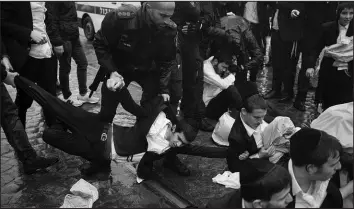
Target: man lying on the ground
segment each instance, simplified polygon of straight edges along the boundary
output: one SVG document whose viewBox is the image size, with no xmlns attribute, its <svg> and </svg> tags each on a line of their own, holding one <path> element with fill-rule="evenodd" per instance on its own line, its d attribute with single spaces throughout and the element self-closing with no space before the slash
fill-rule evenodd
<svg viewBox="0 0 354 209">
<path fill-rule="evenodd" d="M 331 180 L 337 171 L 341 169 L 340 157 L 342 153 L 342 147 L 339 140 L 323 131 L 310 128 L 303 128 L 290 137 L 290 154 L 291 158 L 286 166 L 287 166 L 292 179 L 292 188 L 291 193 L 294 198 L 293 202 L 289 204 L 289 207 L 302 208 L 339 208 L 343 207 L 343 199 L 353 193 L 353 181 L 341 188 L 337 187 Z"/>
<path fill-rule="evenodd" d="M 217 200 L 213 200 L 208 203 L 206 207 L 209 208 L 285 208 L 293 199 L 290 194 L 291 186 L 291 178 L 288 171 L 283 167 L 262 159 L 253 159 L 248 162 L 249 163 L 248 172 L 240 172 L 240 180 L 241 188 L 235 191 L 227 194 Z"/>
<path fill-rule="evenodd" d="M 136 104 L 136 108 L 141 108 L 140 112 L 144 113 L 144 117 L 138 117 L 134 127 L 124 127 L 113 124 L 109 126 L 99 120 L 99 114 L 95 113 L 91 113 L 63 102 L 56 97 L 52 96 L 36 85 L 26 79 L 20 77 L 15 80 L 17 86 L 23 90 L 43 107 L 56 114 L 60 124 L 56 124 L 45 130 L 43 134 L 43 140 L 49 144 L 69 154 L 80 156 L 91 162 L 91 166 L 81 170 L 84 175 L 92 175 L 101 171 L 110 171 L 111 156 L 125 157 L 131 160 L 140 156 L 147 151 L 153 153 L 165 154 L 160 156 L 166 156 L 164 165 L 181 175 L 190 175 L 189 169 L 178 160 L 176 154 L 187 154 L 207 157 L 226 158 L 226 148 L 196 146 L 188 144 L 188 140 L 184 140 L 194 131 L 182 120 L 177 120 L 170 106 L 163 103 L 163 99 L 159 96 L 146 103 L 143 108 Z M 151 158 L 145 157 L 145 160 L 138 166 L 147 172 L 138 172 L 142 178 L 146 179 L 150 178 L 149 166 L 143 166 L 150 163 Z M 125 97 L 125 100 L 133 100 L 125 87 L 120 90 L 121 92 L 120 96 Z M 101 137 L 102 129 L 108 129 L 107 136 Z M 172 130 L 172 124 L 176 124 L 176 131 Z M 177 148 L 170 149 L 172 146 Z M 68 128 L 70 132 L 66 131 Z"/>
</svg>

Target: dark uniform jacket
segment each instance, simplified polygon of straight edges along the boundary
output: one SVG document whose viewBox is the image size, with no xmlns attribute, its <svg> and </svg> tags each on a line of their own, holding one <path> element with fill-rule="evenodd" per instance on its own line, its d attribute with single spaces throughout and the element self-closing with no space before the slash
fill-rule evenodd
<svg viewBox="0 0 354 209">
<path fill-rule="evenodd" d="M 52 25 L 50 28 L 55 36 L 51 41 L 54 46 L 59 46 L 64 44 L 64 41 L 73 40 L 77 40 L 79 37 L 79 24 L 77 16 L 77 12 L 75 2 L 67 1 L 57 2 L 46 2 L 46 6 L 48 11 L 47 13 L 52 17 Z"/>
<path fill-rule="evenodd" d="M 121 7 L 111 12 L 107 13 L 102 22 L 101 29 L 97 32 L 93 43 L 99 64 L 109 73 L 116 71 L 121 74 L 137 71 L 148 71 L 155 67 L 160 73 L 160 93 L 168 93 L 168 84 L 171 72 L 171 66 L 175 63 L 176 51 L 174 40 L 176 33 L 176 29 L 171 25 L 159 30 L 151 23 L 147 16 L 145 7 L 137 7 L 130 5 L 122 5 Z"/>
<path fill-rule="evenodd" d="M 222 19 L 222 28 L 226 30 L 233 38 L 239 47 L 238 50 L 231 49 L 232 53 L 236 55 L 237 59 L 238 65 L 243 65 L 244 69 L 252 71 L 253 70 L 257 71 L 259 67 L 263 61 L 263 55 L 262 51 L 253 35 L 248 23 L 243 17 L 237 16 L 228 16 L 223 18 Z M 223 45 L 222 49 L 230 48 L 231 46 Z"/>
<path fill-rule="evenodd" d="M 185 36 L 180 34 L 178 37 L 178 43 L 185 41 L 201 41 L 199 47 L 200 52 L 198 55 L 200 59 L 204 60 L 208 58 L 207 48 L 209 47 L 210 40 L 212 39 L 220 41 L 228 41 L 229 44 L 234 44 L 234 41 L 230 35 L 225 32 L 227 31 L 218 28 L 220 20 L 218 15 L 215 11 L 214 2 L 193 2 L 177 1 L 175 11 L 171 19 L 177 24 L 178 32 L 182 34 L 182 27 L 188 22 L 196 24 L 199 23 L 203 24 L 206 30 L 204 30 L 194 36 L 190 35 Z"/>
</svg>

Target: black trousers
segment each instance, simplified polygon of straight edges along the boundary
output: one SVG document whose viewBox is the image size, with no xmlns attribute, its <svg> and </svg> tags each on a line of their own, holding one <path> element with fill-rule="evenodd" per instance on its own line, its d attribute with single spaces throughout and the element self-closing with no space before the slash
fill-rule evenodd
<svg viewBox="0 0 354 209">
<path fill-rule="evenodd" d="M 236 87 L 232 85 L 218 94 L 217 96 L 210 100 L 210 101 L 206 107 L 205 116 L 206 117 L 214 120 L 218 120 L 222 115 L 223 114 L 228 111 L 228 109 L 236 108 L 236 109 L 240 110 L 242 106 L 242 99 Z"/>
<path fill-rule="evenodd" d="M 280 36 L 280 32 L 276 30 L 272 30 L 271 42 L 272 54 L 273 79 L 272 80 L 272 90 L 279 92 L 281 91 L 282 83 L 284 86 L 284 91 L 286 95 L 293 97 L 294 93 L 293 89 L 296 73 L 296 68 L 299 56 L 300 49 L 299 48 L 300 46 L 298 45 L 296 52 L 292 53 L 293 47 L 293 41 L 286 41 L 282 40 Z"/>
<path fill-rule="evenodd" d="M 1 94 L 0 108 L 1 114 L 1 126 L 3 129 L 6 137 L 9 143 L 13 148 L 18 156 L 20 161 L 23 162 L 26 160 L 34 158 L 37 156 L 36 153 L 29 142 L 27 134 L 23 125 L 22 124 L 18 115 L 18 111 L 17 107 L 12 100 L 6 88 L 2 82 L 0 86 Z"/>
<path fill-rule="evenodd" d="M 116 113 L 116 110 L 119 104 L 122 103 L 123 108 L 132 114 L 138 117 L 142 117 L 146 116 L 137 105 L 130 95 L 130 94 L 127 88 L 132 81 L 136 82 L 142 87 L 143 93 L 141 100 L 141 106 L 146 101 L 150 100 L 158 94 L 159 82 L 159 76 L 158 72 L 131 72 L 129 73 L 124 73 L 120 74 L 124 77 L 125 85 L 127 86 L 125 87 L 119 91 L 114 92 L 108 89 L 106 84 L 107 80 L 103 82 L 101 90 L 102 96 L 101 106 L 100 117 L 103 122 L 111 123 Z M 122 96 L 122 94 L 127 94 L 128 92 L 129 96 Z"/>
<path fill-rule="evenodd" d="M 227 154 L 227 148 L 223 147 L 208 147 L 204 146 L 192 145 L 189 144 L 182 147 L 171 148 L 165 153 L 160 155 L 156 153 L 152 152 L 146 152 L 140 161 L 137 170 L 138 176 L 142 178 L 148 178 L 151 173 L 153 166 L 154 161 L 164 158 L 169 163 L 174 163 L 174 159 L 175 159 L 177 154 L 184 154 L 188 155 L 205 157 L 210 158 L 226 158 Z"/>
<path fill-rule="evenodd" d="M 109 90 L 106 84 L 107 80 L 104 81 L 101 88 L 102 98 L 100 116 L 101 120 L 108 123 L 112 122 L 112 121 L 116 113 L 117 106 L 121 103 L 123 108 L 132 114 L 138 117 L 142 117 L 146 116 L 146 113 L 142 112 L 140 106 L 137 105 L 130 95 L 129 91 L 127 89 L 128 85 L 133 81 L 137 82 L 142 88 L 143 92 L 142 97 L 140 102 L 143 107 L 145 102 L 147 102 L 156 96 L 159 92 L 159 73 L 155 71 L 149 72 L 142 72 L 122 73 L 125 82 L 125 86 L 122 90 L 114 92 Z M 170 98 L 170 102 L 173 109 L 176 113 L 178 103 L 181 98 L 182 94 L 182 76 L 180 68 L 177 67 L 177 63 L 172 66 L 171 73 L 171 78 L 169 84 Z"/>
<path fill-rule="evenodd" d="M 309 77 L 306 76 L 306 70 L 307 70 L 304 66 L 304 62 L 302 61 L 301 65 L 301 69 L 300 69 L 298 77 L 297 90 L 296 101 L 303 102 L 307 101 L 306 100 L 306 98 L 310 85 L 310 81 Z M 302 57 L 307 56 L 303 54 Z"/>
<path fill-rule="evenodd" d="M 73 58 L 77 65 L 77 78 L 79 86 L 79 93 L 84 96 L 87 92 L 87 87 L 86 83 L 87 79 L 87 68 L 88 64 L 87 59 L 80 41 L 78 37 L 78 39 L 74 40 L 65 41 L 64 46 L 64 52 L 59 59 L 60 66 L 59 67 L 59 76 L 60 84 L 63 95 L 65 99 L 69 98 L 72 94 L 70 90 L 69 77 L 71 69 L 71 58 Z"/>
<path fill-rule="evenodd" d="M 181 109 L 186 119 L 194 119 L 196 122 L 201 120 L 203 115 L 203 111 L 198 108 L 204 104 L 202 99 L 203 95 L 204 76 L 203 69 L 203 61 L 200 55 L 199 47 L 200 41 L 198 37 L 190 37 L 181 33 L 178 33 L 178 37 L 180 45 L 180 52 L 182 64 L 182 73 L 183 77 L 182 81 L 183 89 L 183 93 L 181 105 Z"/>
<path fill-rule="evenodd" d="M 56 96 L 56 80 L 57 60 L 55 56 L 50 57 L 52 58 L 38 59 L 31 57 L 29 57 L 25 65 L 19 72 L 20 75 L 34 82 L 52 95 Z M 33 102 L 33 99 L 20 89 L 17 89 L 17 94 L 15 102 L 18 107 L 19 117 L 24 127 L 26 126 L 26 117 L 27 109 L 30 108 Z M 45 110 L 43 110 L 46 122 L 49 126 L 55 122 L 55 116 L 49 112 Z"/>
</svg>

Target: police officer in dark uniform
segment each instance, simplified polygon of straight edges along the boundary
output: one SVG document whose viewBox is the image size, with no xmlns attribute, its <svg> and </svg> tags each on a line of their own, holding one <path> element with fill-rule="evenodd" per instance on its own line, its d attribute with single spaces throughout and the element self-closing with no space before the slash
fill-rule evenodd
<svg viewBox="0 0 354 209">
<path fill-rule="evenodd" d="M 212 2 L 187 2 L 181 1 L 176 3 L 176 8 L 172 20 L 177 23 L 178 33 L 177 37 L 178 43 L 178 47 L 180 52 L 182 64 L 183 88 L 183 93 L 181 107 L 184 118 L 189 125 L 194 128 L 196 137 L 199 128 L 201 127 L 203 115 L 203 102 L 202 98 L 203 92 L 203 62 L 206 58 L 208 42 L 206 39 L 215 38 L 226 40 L 233 44 L 234 42 L 233 38 L 227 34 L 224 30 L 214 27 L 216 24 L 216 18 L 213 7 Z"/>
<path fill-rule="evenodd" d="M 170 80 L 171 71 L 172 67 L 176 65 L 176 45 L 174 44 L 176 33 L 176 25 L 170 18 L 174 12 L 175 6 L 175 2 L 144 2 L 140 7 L 124 4 L 114 11 L 107 13 L 101 24 L 101 29 L 97 32 L 93 44 L 100 67 L 106 71 L 106 77 L 102 86 L 102 99 L 100 115 L 100 119 L 104 122 L 111 123 L 116 113 L 117 106 L 122 103 L 123 108 L 138 117 L 143 117 L 145 113 L 141 112 L 141 108 L 136 108 L 130 95 L 127 97 L 127 87 L 132 81 L 136 81 L 142 88 L 143 92 L 142 98 L 140 103 L 144 107 L 144 102 L 160 94 L 166 102 L 170 100 L 168 85 Z M 180 162 L 176 156 L 169 158 L 173 160 L 171 169 L 183 175 L 189 174 L 189 170 Z M 103 135 L 108 130 L 108 128 L 103 131 Z"/>
</svg>

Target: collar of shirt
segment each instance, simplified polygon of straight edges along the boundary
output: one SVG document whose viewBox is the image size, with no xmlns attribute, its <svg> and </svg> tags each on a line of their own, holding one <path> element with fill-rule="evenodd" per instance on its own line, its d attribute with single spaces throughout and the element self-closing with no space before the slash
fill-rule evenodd
<svg viewBox="0 0 354 209">
<path fill-rule="evenodd" d="M 347 31 L 349 27 L 349 24 L 345 26 L 342 26 L 342 25 L 338 23 L 339 27 L 339 30 L 346 30 Z"/>
<path fill-rule="evenodd" d="M 297 181 L 295 176 L 294 173 L 292 160 L 290 158 L 288 165 L 288 169 L 290 176 L 291 174 L 292 182 L 292 193 L 294 197 L 295 195 L 295 207 L 297 207 L 297 202 L 300 200 L 296 198 L 301 198 L 301 203 L 302 201 L 301 207 L 305 207 L 304 206 L 303 202 L 305 202 L 305 206 L 308 206 L 312 208 L 319 208 L 321 205 L 327 194 L 326 190 L 329 182 L 329 180 L 325 181 L 317 181 L 314 183 L 312 183 L 308 191 L 309 192 L 304 192 L 301 188 Z"/>
<path fill-rule="evenodd" d="M 242 117 L 241 113 L 240 112 L 240 117 L 243 124 L 246 130 L 249 137 L 250 137 L 256 132 L 261 132 L 262 130 L 261 131 L 262 127 L 261 129 L 262 125 L 266 122 L 262 121 L 262 123 L 255 129 L 251 128 L 250 126 L 245 123 Z"/>
<path fill-rule="evenodd" d="M 303 192 L 296 179 L 294 173 L 293 168 L 293 164 L 291 159 L 290 158 L 288 165 L 288 170 L 291 176 L 292 180 L 292 193 L 295 197 L 298 193 L 303 193 Z"/>
<path fill-rule="evenodd" d="M 245 205 L 245 201 L 242 197 L 242 208 L 246 208 Z"/>
</svg>

